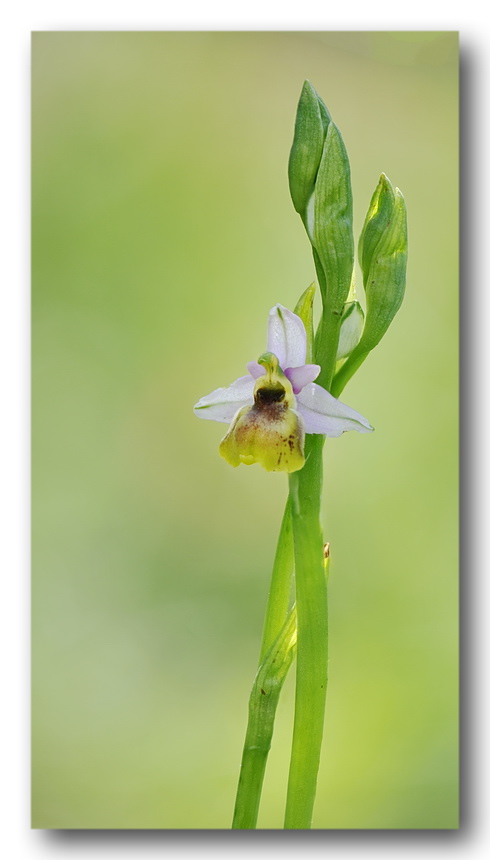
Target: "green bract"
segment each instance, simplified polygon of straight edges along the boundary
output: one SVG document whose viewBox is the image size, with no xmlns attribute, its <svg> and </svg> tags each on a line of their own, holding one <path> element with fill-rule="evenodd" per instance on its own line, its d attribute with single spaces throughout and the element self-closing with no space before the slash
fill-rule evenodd
<svg viewBox="0 0 490 860">
<path fill-rule="evenodd" d="M 316 289 L 315 283 L 312 283 L 302 294 L 295 307 L 294 311 L 301 319 L 305 327 L 307 341 L 306 342 L 306 362 L 312 363 L 314 334 L 313 309 L 314 297 Z"/>
<path fill-rule="evenodd" d="M 340 316 L 349 292 L 352 276 L 354 260 L 354 243 L 352 227 L 352 198 L 349 161 L 343 140 L 337 127 L 331 122 L 328 128 L 315 186 L 314 219 L 312 234 L 312 243 L 318 255 L 325 277 L 324 300 L 328 305 L 330 312 Z"/>
</svg>

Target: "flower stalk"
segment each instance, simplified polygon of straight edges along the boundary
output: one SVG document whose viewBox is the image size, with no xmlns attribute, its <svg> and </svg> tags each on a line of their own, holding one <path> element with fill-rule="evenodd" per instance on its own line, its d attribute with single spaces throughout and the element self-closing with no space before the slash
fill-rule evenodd
<svg viewBox="0 0 490 860">
<path fill-rule="evenodd" d="M 301 471 L 290 476 L 291 515 L 293 528 L 298 626 L 297 661 L 294 727 L 284 827 L 288 829 L 308 829 L 311 825 L 322 741 L 327 683 L 328 640 L 327 591 L 324 570 L 323 541 L 320 520 L 320 508 L 322 481 L 322 455 L 324 439 L 318 436 L 307 439 L 305 466 Z"/>
</svg>

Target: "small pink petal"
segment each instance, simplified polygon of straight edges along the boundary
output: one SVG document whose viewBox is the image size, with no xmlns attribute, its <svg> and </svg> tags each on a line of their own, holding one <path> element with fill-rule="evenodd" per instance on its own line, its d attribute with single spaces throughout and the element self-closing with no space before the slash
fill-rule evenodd
<svg viewBox="0 0 490 860">
<path fill-rule="evenodd" d="M 315 380 L 319 375 L 321 368 L 319 365 L 311 364 L 307 364 L 299 367 L 289 367 L 284 371 L 286 376 L 292 384 L 294 395 L 299 394 L 304 387 Z"/>
<path fill-rule="evenodd" d="M 265 368 L 256 361 L 252 361 L 247 364 L 247 368 L 251 376 L 256 379 L 265 374 Z"/>
</svg>

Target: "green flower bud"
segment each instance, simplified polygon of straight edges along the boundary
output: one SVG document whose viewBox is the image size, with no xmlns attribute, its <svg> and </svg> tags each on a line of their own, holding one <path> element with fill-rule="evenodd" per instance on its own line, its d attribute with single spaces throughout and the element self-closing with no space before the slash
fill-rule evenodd
<svg viewBox="0 0 490 860">
<path fill-rule="evenodd" d="M 383 237 L 392 217 L 395 203 L 395 195 L 393 187 L 387 176 L 383 172 L 371 200 L 369 208 L 365 219 L 358 246 L 358 256 L 363 273 L 368 272 L 375 249 Z"/>
<path fill-rule="evenodd" d="M 342 319 L 336 361 L 347 358 L 357 345 L 361 336 L 364 324 L 364 313 L 362 308 L 358 301 L 353 301 L 345 303 Z"/>
<path fill-rule="evenodd" d="M 288 168 L 290 191 L 294 207 L 305 222 L 308 203 L 314 190 L 316 178 L 322 155 L 327 128 L 331 120 L 328 110 L 310 82 L 306 80 L 303 86 L 297 110 L 293 143 L 290 154 Z"/>
<path fill-rule="evenodd" d="M 407 222 L 405 201 L 398 187 L 394 190 L 386 176 L 382 175 L 367 214 L 359 245 L 359 255 L 362 268 L 367 310 L 364 330 L 359 346 L 366 352 L 372 350 L 383 337 L 402 303 L 405 291 L 407 254 Z"/>
</svg>

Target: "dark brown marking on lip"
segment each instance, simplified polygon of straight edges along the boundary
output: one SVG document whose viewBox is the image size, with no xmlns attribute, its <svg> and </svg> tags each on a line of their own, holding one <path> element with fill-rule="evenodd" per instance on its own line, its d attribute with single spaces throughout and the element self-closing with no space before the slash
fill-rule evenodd
<svg viewBox="0 0 490 860">
<path fill-rule="evenodd" d="M 255 397 L 257 403 L 265 405 L 282 402 L 285 396 L 285 389 L 281 388 L 261 388 L 256 391 Z"/>
</svg>

